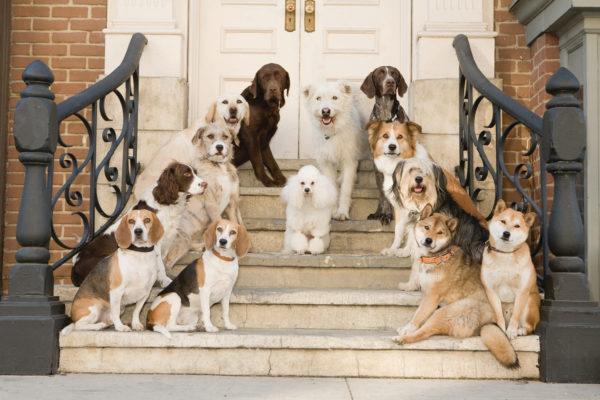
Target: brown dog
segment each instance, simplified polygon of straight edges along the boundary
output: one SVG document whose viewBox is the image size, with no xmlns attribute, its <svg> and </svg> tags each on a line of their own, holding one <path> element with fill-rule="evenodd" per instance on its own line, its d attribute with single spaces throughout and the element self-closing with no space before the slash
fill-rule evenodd
<svg viewBox="0 0 600 400">
<path fill-rule="evenodd" d="M 527 240 L 530 228 L 535 222 L 536 214 L 532 212 L 525 214 L 507 207 L 504 201 L 500 199 L 495 208 L 493 217 L 489 225 L 490 229 L 489 243 L 484 252 L 482 262 L 481 278 L 491 305 L 494 310 L 496 322 L 502 329 L 506 329 L 507 336 L 512 339 L 517 336 L 528 335 L 534 331 L 540 319 L 539 310 L 541 301 L 536 282 L 536 272 L 531 257 Z M 514 303 L 507 328 L 502 307 L 503 303 Z"/>
<path fill-rule="evenodd" d="M 258 70 L 250 86 L 243 91 L 242 95 L 247 101 L 250 107 L 250 125 L 243 124 L 239 132 L 239 146 L 235 146 L 233 163 L 237 167 L 250 160 L 256 177 L 266 186 L 282 186 L 286 183 L 286 179 L 279 167 L 270 149 L 270 142 L 276 131 L 280 116 L 279 109 L 285 105 L 285 95 L 289 94 L 290 80 L 288 72 L 280 65 L 271 63 L 265 65 Z M 268 171 L 270 176 L 266 173 L 265 167 Z"/>
<path fill-rule="evenodd" d="M 485 345 L 499 362 L 507 368 L 517 368 L 519 364 L 516 352 L 505 334 L 494 322 L 494 313 L 487 299 L 480 277 L 480 267 L 466 256 L 459 246 L 451 245 L 459 223 L 458 219 L 439 213 L 434 213 L 430 204 L 423 209 L 414 230 L 415 261 L 419 269 L 419 284 L 423 291 L 423 299 L 410 322 L 398 330 L 399 336 L 394 339 L 400 343 L 414 343 L 435 335 L 447 335 L 460 338 L 470 337 L 480 334 Z"/>
</svg>

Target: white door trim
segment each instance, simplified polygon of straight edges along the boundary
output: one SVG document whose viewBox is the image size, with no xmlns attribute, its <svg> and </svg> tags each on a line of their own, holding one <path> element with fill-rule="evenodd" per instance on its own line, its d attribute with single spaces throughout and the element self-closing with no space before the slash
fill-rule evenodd
<svg viewBox="0 0 600 400">
<path fill-rule="evenodd" d="M 200 77 L 200 56 L 202 51 L 197 44 L 200 43 L 201 31 L 201 25 L 192 21 L 198 21 L 198 16 L 200 12 L 200 0 L 189 0 L 188 25 L 189 29 L 188 36 L 188 82 L 189 86 L 188 97 L 188 124 L 201 116 L 203 111 L 199 109 Z M 401 12 L 399 17 L 402 33 L 399 43 L 401 54 L 409 55 L 401 60 L 400 70 L 409 84 L 412 80 L 412 4 L 413 0 L 397 0 L 401 2 Z M 401 101 L 404 107 L 408 107 L 408 99 L 406 95 Z M 298 11 L 297 19 L 302 17 Z M 301 3 L 304 0 L 296 0 Z"/>
</svg>

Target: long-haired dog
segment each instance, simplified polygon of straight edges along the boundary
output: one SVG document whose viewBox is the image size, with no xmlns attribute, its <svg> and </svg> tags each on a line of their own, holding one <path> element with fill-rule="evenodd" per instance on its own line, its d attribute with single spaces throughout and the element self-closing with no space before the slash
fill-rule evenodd
<svg viewBox="0 0 600 400">
<path fill-rule="evenodd" d="M 205 118 L 206 123 L 222 123 L 229 129 L 233 136 L 235 145 L 239 146 L 239 141 L 238 134 L 243 123 L 245 125 L 250 125 L 250 111 L 248 103 L 244 97 L 240 94 L 226 94 L 221 96 L 220 96 L 210 105 Z"/>
<path fill-rule="evenodd" d="M 246 230 L 243 226 L 228 220 L 219 220 L 212 223 L 207 229 L 204 235 L 204 241 L 206 249 L 201 258 L 196 260 L 187 266 L 156 298 L 153 302 L 147 316 L 147 328 L 171 337 L 170 332 L 175 331 L 191 331 L 196 329 L 200 313 L 204 327 L 207 332 L 217 332 L 218 328 L 212 324 L 210 314 L 210 307 L 217 302 L 221 303 L 225 328 L 231 330 L 238 328 L 229 320 L 229 303 L 232 291 L 237 278 L 239 265 L 238 259 L 246 255 L 250 247 L 250 239 Z"/>
<path fill-rule="evenodd" d="M 320 170 L 334 182 L 338 182 L 338 171 L 340 171 L 339 203 L 333 214 L 333 218 L 339 220 L 345 220 L 349 219 L 352 192 L 360 159 L 366 154 L 366 138 L 364 134 L 364 119 L 361 115 L 358 102 L 350 84 L 343 82 L 329 82 L 306 87 L 303 92 L 306 99 L 305 105 L 315 129 L 315 156 Z"/>
<path fill-rule="evenodd" d="M 460 247 L 468 257 L 473 259 L 475 263 L 480 263 L 484 244 L 488 236 L 488 232 L 479 220 L 465 210 L 450 193 L 447 178 L 447 173 L 439 166 L 428 159 L 414 157 L 399 162 L 393 174 L 392 195 L 395 217 L 395 231 L 394 240 L 390 248 L 384 249 L 383 254 L 394 255 L 401 257 L 409 257 L 412 253 L 414 240 L 412 238 L 414 224 L 417 216 L 427 204 L 432 205 L 435 212 L 440 212 L 458 219 L 458 225 L 456 231 L 452 236 L 454 244 Z M 418 290 L 417 270 L 413 265 L 408 283 L 399 284 L 400 290 Z M 404 248 L 400 247 L 406 236 Z"/>
<path fill-rule="evenodd" d="M 540 297 L 536 282 L 536 273 L 527 241 L 530 230 L 536 219 L 536 215 L 533 211 L 525 214 L 507 207 L 504 201 L 500 199 L 495 207 L 493 216 L 489 225 L 490 233 L 489 241 L 483 253 L 481 276 L 489 301 L 494 311 L 496 324 L 506 331 L 507 336 L 512 339 L 517 336 L 528 335 L 534 331 L 540 319 Z M 507 328 L 502 307 L 502 303 L 514 303 Z"/>
<path fill-rule="evenodd" d="M 242 220 L 239 208 L 239 180 L 236 169 L 231 162 L 233 154 L 233 134 L 221 124 L 211 123 L 198 129 L 191 142 L 201 156 L 192 164 L 208 185 L 204 195 L 190 198 L 187 204 L 186 209 L 178 225 L 176 238 L 172 241 L 172 245 L 164 255 L 165 267 L 170 268 L 184 255 L 191 249 L 200 250 L 204 248 L 202 239 L 204 231 L 210 223 L 221 219 L 225 213 L 229 220 L 241 224 Z"/>
<path fill-rule="evenodd" d="M 160 257 L 170 248 L 175 238 L 178 224 L 185 211 L 188 200 L 191 196 L 203 194 L 207 186 L 206 181 L 197 175 L 196 170 L 187 164 L 173 162 L 164 169 L 153 186 L 149 187 L 132 210 L 143 209 L 155 212 L 161 223 L 165 233 L 157 246 L 157 250 Z M 115 252 L 118 246 L 115 236 L 115 232 L 119 226 L 120 220 L 118 220 L 103 233 L 95 238 L 83 248 L 74 260 L 74 265 L 71 271 L 71 278 L 74 285 L 79 286 L 90 272 L 101 260 Z M 166 273 L 164 265 L 161 260 L 159 264 L 158 280 L 162 288 L 171 282 Z"/>
<path fill-rule="evenodd" d="M 286 227 L 283 252 L 288 253 L 294 252 L 298 254 L 320 254 L 328 249 L 330 240 L 330 223 L 332 211 L 337 202 L 337 189 L 333 182 L 312 165 L 308 165 L 301 168 L 296 175 L 290 177 L 281 194 L 282 200 L 287 204 L 286 213 Z"/>
<path fill-rule="evenodd" d="M 156 246 L 159 242 L 164 232 L 162 225 L 155 213 L 147 210 L 134 210 L 126 214 L 120 221 L 114 235 L 118 247 L 110 256 L 103 259 L 89 274 L 84 280 L 74 298 L 71 310 L 72 324 L 63 329 L 62 334 L 67 334 L 74 330 L 101 330 L 113 324 L 116 331 L 144 330 L 139 318 L 142 308 L 149 296 L 157 277 L 158 265 L 160 261 Z M 122 323 L 121 314 L 123 307 L 135 303 L 131 328 Z"/>
<path fill-rule="evenodd" d="M 519 364 L 517 355 L 508 338 L 494 322 L 494 313 L 487 299 L 480 277 L 480 267 L 457 246 L 453 244 L 453 237 L 457 232 L 459 221 L 455 218 L 443 213 L 433 213 L 432 206 L 426 205 L 423 210 L 414 228 L 415 253 L 419 284 L 423 291 L 423 298 L 409 324 L 397 330 L 399 335 L 394 339 L 401 344 L 421 341 L 433 335 L 448 335 L 460 338 L 465 338 L 480 334 L 484 343 L 498 361 L 507 368 L 517 368 Z"/>
</svg>

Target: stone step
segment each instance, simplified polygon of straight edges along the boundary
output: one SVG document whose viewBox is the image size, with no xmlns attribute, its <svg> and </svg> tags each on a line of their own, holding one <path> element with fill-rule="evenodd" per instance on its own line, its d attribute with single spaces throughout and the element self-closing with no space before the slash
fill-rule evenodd
<svg viewBox="0 0 600 400">
<path fill-rule="evenodd" d="M 355 186 L 357 188 L 376 188 L 376 184 L 373 169 L 372 161 L 368 160 L 365 160 L 360 163 Z M 299 168 L 308 164 L 317 165 L 315 160 L 299 159 L 280 159 L 277 162 L 285 176 L 289 177 L 297 172 Z M 238 175 L 240 179 L 240 185 L 247 187 L 263 187 L 262 183 L 256 178 L 250 163 L 246 163 L 238 168 Z"/>
<path fill-rule="evenodd" d="M 293 255 L 274 253 L 251 253 L 240 260 L 240 268 L 236 287 L 266 287 L 279 288 L 290 287 L 323 289 L 328 288 L 386 289 L 395 289 L 399 282 L 408 280 L 411 264 L 409 259 L 377 255 L 353 254 Z M 186 265 L 200 257 L 200 253 L 191 252 L 178 263 L 168 274 L 172 277 L 177 276 Z"/>
<path fill-rule="evenodd" d="M 195 374 L 260 376 L 315 376 L 420 378 L 539 379 L 538 363 L 539 340 L 537 336 L 519 337 L 512 342 L 519 355 L 521 368 L 514 370 L 503 368 L 486 349 L 479 337 L 460 339 L 445 337 L 433 337 L 422 342 L 408 345 L 398 345 L 391 340 L 395 332 L 388 330 L 317 330 L 295 329 L 240 329 L 236 331 L 176 333 L 169 339 L 153 331 L 120 333 L 110 330 L 98 332 L 76 332 L 60 337 L 60 373 L 132 373 Z"/>
<path fill-rule="evenodd" d="M 239 327 L 250 328 L 274 328 L 337 329 L 395 329 L 407 323 L 421 299 L 421 292 L 404 292 L 397 290 L 335 289 L 279 288 L 235 288 L 231 300 L 230 312 L 232 322 Z M 66 285 L 55 285 L 55 293 L 67 306 L 68 312 L 77 288 Z M 222 327 L 220 304 L 216 304 L 211 311 L 212 322 L 218 327 Z M 154 288 L 149 301 L 144 308 L 142 314 L 144 322 L 150 302 L 161 289 Z M 122 320 L 128 324 L 131 319 L 132 306 L 126 308 Z"/>
<path fill-rule="evenodd" d="M 280 197 L 282 188 L 262 187 L 240 187 L 240 192 L 241 196 L 240 203 L 240 210 L 244 218 L 285 218 L 285 206 Z M 355 187 L 352 193 L 352 200 L 350 212 L 350 218 L 353 220 L 366 220 L 368 215 L 372 213 L 376 210 L 378 202 L 378 194 L 377 189 L 367 189 Z"/>
<path fill-rule="evenodd" d="M 331 220 L 331 242 L 328 252 L 333 253 L 355 254 L 360 253 L 380 254 L 381 250 L 389 246 L 393 240 L 393 224 L 383 226 L 379 221 L 359 220 L 337 221 Z M 280 218 L 245 218 L 244 223 L 251 234 L 252 246 L 252 251 L 256 253 L 267 252 L 280 252 L 283 246 L 283 234 L 285 230 L 285 220 Z"/>
</svg>

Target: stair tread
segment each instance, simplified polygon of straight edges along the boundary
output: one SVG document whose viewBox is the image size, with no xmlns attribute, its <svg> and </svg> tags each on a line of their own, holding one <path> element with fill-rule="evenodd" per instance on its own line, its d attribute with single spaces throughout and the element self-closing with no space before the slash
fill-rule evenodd
<svg viewBox="0 0 600 400">
<path fill-rule="evenodd" d="M 301 288 L 235 288 L 231 300 L 232 304 L 292 305 L 314 305 L 361 306 L 417 306 L 421 298 L 421 292 L 406 292 L 393 289 L 338 289 L 331 288 L 323 289 Z M 77 289 L 71 285 L 55 285 L 55 294 L 59 296 L 62 301 L 72 301 Z M 152 300 L 161 289 L 155 287 L 150 296 Z"/>
<path fill-rule="evenodd" d="M 240 195 L 245 196 L 270 196 L 277 197 L 281 195 L 282 188 L 278 187 L 245 186 L 240 186 Z M 352 198 L 359 198 L 374 199 L 378 198 L 378 189 L 360 188 L 354 188 L 352 192 Z"/>
<path fill-rule="evenodd" d="M 334 221 L 331 221 L 331 232 L 386 232 L 393 233 L 394 229 L 393 224 L 383 225 L 378 221 L 372 220 L 358 220 Z M 284 231 L 286 220 L 283 218 L 244 218 L 244 224 L 248 230 L 253 231 L 259 230 L 274 231 Z M 381 248 L 385 247 L 384 243 Z"/>
<path fill-rule="evenodd" d="M 315 159 L 277 159 L 277 163 L 281 170 L 297 170 L 302 167 L 309 164 L 317 166 Z M 361 160 L 359 163 L 359 171 L 373 171 L 373 161 L 369 160 Z M 251 170 L 252 166 L 250 162 L 247 162 L 238 167 L 238 169 L 245 170 Z"/>
<path fill-rule="evenodd" d="M 400 258 L 392 256 L 387 256 L 375 254 L 360 254 L 330 253 L 315 255 L 284 254 L 276 252 L 267 252 L 263 253 L 249 253 L 238 262 L 240 266 L 288 267 L 336 268 L 411 268 L 411 263 L 410 258 Z M 197 259 L 201 256 L 200 252 L 192 251 L 185 256 L 176 264 L 181 265 L 186 265 Z"/>
<path fill-rule="evenodd" d="M 385 350 L 431 350 L 462 351 L 487 351 L 480 337 L 460 339 L 443 336 L 435 336 L 424 341 L 400 346 L 391 340 L 396 334 L 391 330 L 336 330 L 314 329 L 251 329 L 245 328 L 234 331 L 221 331 L 217 333 L 196 332 L 172 333 L 173 338 L 169 339 L 158 333 L 149 331 L 137 332 L 117 332 L 111 329 L 97 332 L 89 331 L 75 331 L 68 335 L 59 337 L 61 348 L 105 347 L 124 348 L 152 348 L 156 347 L 179 348 L 217 348 L 322 349 Z M 517 351 L 539 352 L 539 336 L 531 335 L 517 338 L 511 342 Z"/>
</svg>

